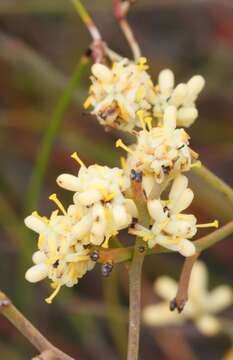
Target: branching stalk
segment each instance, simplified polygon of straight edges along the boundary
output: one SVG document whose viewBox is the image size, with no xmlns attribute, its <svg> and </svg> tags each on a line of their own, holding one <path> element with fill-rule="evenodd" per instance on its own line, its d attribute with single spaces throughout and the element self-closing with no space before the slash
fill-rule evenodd
<svg viewBox="0 0 233 360">
<path fill-rule="evenodd" d="M 63 360 L 70 360 L 74 359 L 57 348 L 50 343 L 24 316 L 11 302 L 9 298 L 2 292 L 0 292 L 0 312 L 20 331 L 39 352 L 41 353 L 53 355 L 53 359 L 58 358 L 56 359 Z M 44 357 L 44 359 L 49 359 L 48 357 Z M 50 358 L 51 360 L 51 355 Z"/>
<path fill-rule="evenodd" d="M 121 0 L 113 0 L 114 9 L 116 20 L 117 20 L 122 31 L 131 49 L 134 59 L 137 60 L 141 55 L 141 51 L 138 42 L 137 42 L 133 32 L 126 18 L 126 15 L 130 5 L 129 1 L 124 2 L 124 5 Z"/>
</svg>

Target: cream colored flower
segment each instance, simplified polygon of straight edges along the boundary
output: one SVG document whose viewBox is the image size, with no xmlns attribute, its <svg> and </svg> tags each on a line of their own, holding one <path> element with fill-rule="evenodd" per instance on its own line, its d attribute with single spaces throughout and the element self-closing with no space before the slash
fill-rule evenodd
<svg viewBox="0 0 233 360">
<path fill-rule="evenodd" d="M 166 301 L 165 302 L 145 307 L 143 314 L 143 318 L 145 323 L 150 326 L 158 326 L 181 325 L 188 320 L 192 320 L 202 334 L 209 336 L 216 335 L 222 328 L 221 322 L 216 315 L 217 314 L 232 304 L 233 297 L 232 290 L 228 285 L 221 285 L 210 291 L 208 291 L 207 284 L 208 276 L 207 269 L 203 262 L 197 261 L 194 266 L 191 276 L 188 301 L 180 315 L 178 312 L 171 312 L 169 308 L 169 302 L 175 297 L 177 290 L 177 283 L 172 279 L 166 276 L 162 276 L 155 282 L 154 287 L 155 292 L 162 298 Z"/>
<path fill-rule="evenodd" d="M 100 64 L 94 64 L 92 67 L 92 75 L 91 79 L 92 83 L 89 93 L 89 96 L 84 104 L 84 108 L 92 107 L 92 114 L 96 115 L 99 121 L 102 125 L 120 129 L 127 131 L 131 131 L 136 126 L 140 126 L 140 122 L 136 112 L 139 110 L 144 110 L 148 114 L 152 114 L 152 103 L 154 102 L 155 94 L 153 84 L 149 75 L 146 71 L 148 67 L 145 58 L 140 58 L 138 63 L 131 62 L 127 58 L 117 63 L 114 63 L 111 69 L 104 65 Z"/>
<path fill-rule="evenodd" d="M 170 179 L 179 173 L 190 170 L 194 158 L 197 158 L 197 154 L 189 148 L 189 135 L 182 129 L 176 129 L 176 108 L 173 106 L 169 106 L 166 110 L 164 115 L 163 126 L 146 129 L 146 125 L 144 130 L 140 131 L 137 136 L 137 143 L 127 150 L 129 151 L 127 162 L 129 169 L 133 169 L 137 171 L 142 171 L 144 175 L 152 177 L 152 181 L 161 184 L 168 178 Z"/>
<path fill-rule="evenodd" d="M 39 235 L 38 242 L 38 250 L 33 255 L 32 259 L 35 265 L 30 268 L 26 273 L 25 277 L 30 282 L 37 282 L 42 280 L 47 277 L 52 280 L 55 293 L 46 301 L 50 303 L 55 295 L 63 285 L 70 287 L 78 283 L 78 281 L 87 271 L 92 269 L 95 263 L 91 261 L 89 254 L 89 250 L 85 248 L 81 242 L 77 241 L 77 238 L 73 234 L 73 229 L 75 225 L 74 219 L 66 214 L 58 215 L 58 211 L 54 211 L 49 219 L 40 216 L 35 212 L 26 218 L 25 221 L 26 226 L 34 231 Z M 57 201 L 56 195 L 52 195 L 52 199 Z"/>
<path fill-rule="evenodd" d="M 155 99 L 154 110 L 154 116 L 160 120 L 167 107 L 171 105 L 176 107 L 177 111 L 177 125 L 184 127 L 189 127 L 195 120 L 198 116 L 198 111 L 195 103 L 197 99 L 199 94 L 202 90 L 205 84 L 205 81 L 203 77 L 199 75 L 193 76 L 186 84 L 182 83 L 174 87 L 175 80 L 173 72 L 168 69 L 164 69 L 166 70 L 161 71 L 158 78 L 157 95 Z"/>
<path fill-rule="evenodd" d="M 58 184 L 67 190 L 76 191 L 73 198 L 74 204 L 68 209 L 68 213 L 76 218 L 76 224 L 72 231 L 74 232 L 79 240 L 86 244 L 100 245 L 104 247 L 108 247 L 108 242 L 111 237 L 117 234 L 120 230 L 128 227 L 132 221 L 132 217 L 137 217 L 137 210 L 135 204 L 131 199 L 127 199 L 124 194 L 130 185 L 130 181 L 128 177 L 124 175 L 122 170 L 118 168 L 109 168 L 105 166 L 94 165 L 87 167 L 81 166 L 78 176 L 67 174 L 60 175 L 57 180 Z M 79 216 L 80 211 L 83 215 L 80 219 Z"/>
<path fill-rule="evenodd" d="M 188 208 L 192 201 L 194 196 L 192 190 L 188 188 L 188 179 L 183 175 L 178 175 L 173 182 L 169 194 L 169 199 L 165 201 L 160 199 L 148 200 L 147 205 L 149 214 L 153 220 L 151 229 L 148 229 L 137 223 L 134 228 L 130 230 L 130 233 L 142 237 L 147 242 L 149 247 L 151 248 L 158 244 L 170 250 L 178 252 L 185 257 L 194 255 L 196 250 L 194 245 L 190 239 L 192 239 L 196 233 L 198 227 L 218 227 L 218 221 L 208 224 L 196 224 L 196 217 L 191 214 L 183 214 L 182 212 L 187 208 Z"/>
</svg>

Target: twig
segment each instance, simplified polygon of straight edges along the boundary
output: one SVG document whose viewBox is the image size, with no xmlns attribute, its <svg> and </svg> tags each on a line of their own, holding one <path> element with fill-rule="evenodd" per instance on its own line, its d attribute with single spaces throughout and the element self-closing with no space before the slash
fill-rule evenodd
<svg viewBox="0 0 233 360">
<path fill-rule="evenodd" d="M 207 168 L 204 166 L 200 166 L 202 167 L 197 167 L 192 169 L 192 171 L 202 178 L 212 187 L 217 190 L 221 193 L 232 202 L 233 202 L 233 189 L 227 184 L 212 172 Z"/>
<path fill-rule="evenodd" d="M 42 140 L 42 142 L 39 149 L 36 163 L 29 186 L 27 204 L 28 210 L 32 210 L 37 205 L 41 188 L 45 174 L 53 144 L 59 128 L 64 117 L 64 115 L 72 99 L 74 93 L 80 81 L 85 68 L 89 61 L 87 57 L 83 56 L 80 60 L 76 67 L 74 72 L 68 84 L 58 102 L 53 113 L 47 129 Z"/>
<path fill-rule="evenodd" d="M 193 267 L 193 266 L 199 255 L 198 253 L 191 257 L 187 257 L 184 262 L 179 281 L 177 293 L 175 298 L 171 301 L 170 306 L 171 311 L 176 310 L 177 308 L 178 312 L 182 312 L 186 303 L 188 299 L 188 292 L 191 274 Z"/>
<path fill-rule="evenodd" d="M 113 0 L 113 3 L 116 20 L 117 20 L 126 39 L 132 51 L 133 56 L 135 60 L 139 60 L 138 59 L 141 55 L 140 47 L 139 46 L 137 41 L 136 40 L 132 30 L 126 18 L 126 15 L 130 5 L 129 1 L 125 1 L 123 5 L 122 0 Z"/>
<path fill-rule="evenodd" d="M 196 251 L 199 253 L 220 241 L 233 234 L 233 220 L 219 229 L 206 236 L 203 237 L 193 242 L 196 248 Z M 127 247 L 125 248 L 114 249 L 102 250 L 100 251 L 100 255 L 99 262 L 102 263 L 113 260 L 113 263 L 118 263 L 132 260 L 133 254 L 133 247 Z M 146 255 L 150 255 L 158 253 L 167 253 L 172 251 L 156 245 L 153 249 L 148 249 Z"/>
<path fill-rule="evenodd" d="M 50 354 L 53 354 L 53 359 L 66 360 L 70 360 L 74 359 L 57 348 L 50 343 L 23 315 L 11 302 L 9 298 L 2 292 L 0 292 L 0 312 L 20 331 L 29 341 L 40 353 L 50 352 Z"/>
</svg>

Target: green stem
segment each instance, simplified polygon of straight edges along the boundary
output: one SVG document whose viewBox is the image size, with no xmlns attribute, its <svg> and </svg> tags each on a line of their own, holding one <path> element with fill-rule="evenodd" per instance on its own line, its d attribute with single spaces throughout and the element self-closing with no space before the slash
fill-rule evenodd
<svg viewBox="0 0 233 360">
<path fill-rule="evenodd" d="M 207 168 L 205 166 L 201 166 L 200 168 L 197 167 L 192 170 L 195 173 L 200 177 L 204 179 L 211 187 L 217 190 L 221 193 L 232 202 L 233 202 L 233 189 L 227 184 L 212 172 Z"/>
<path fill-rule="evenodd" d="M 44 135 L 41 145 L 39 149 L 35 167 L 30 181 L 27 202 L 27 206 L 28 210 L 32 210 L 37 205 L 47 166 L 48 164 L 51 152 L 55 139 L 57 133 L 63 119 L 66 111 L 71 101 L 75 91 L 80 82 L 83 72 L 89 61 L 87 57 L 83 56 L 80 60 L 75 69 L 74 73 L 67 86 L 64 92 L 58 102 L 48 126 L 47 130 Z"/>
<path fill-rule="evenodd" d="M 141 246 L 145 246 L 143 240 L 137 238 L 135 245 L 132 262 L 131 263 L 129 273 L 129 295 L 130 293 L 129 300 L 130 305 L 129 314 L 129 324 L 128 345 L 128 349 L 127 360 L 138 360 L 139 346 L 140 330 L 141 298 L 141 279 L 143 263 L 145 255 L 145 252 L 140 252 L 139 250 Z"/>
</svg>

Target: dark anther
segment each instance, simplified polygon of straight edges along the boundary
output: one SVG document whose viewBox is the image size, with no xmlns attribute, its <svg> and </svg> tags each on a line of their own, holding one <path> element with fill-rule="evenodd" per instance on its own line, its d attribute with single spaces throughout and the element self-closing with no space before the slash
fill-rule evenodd
<svg viewBox="0 0 233 360">
<path fill-rule="evenodd" d="M 136 218 L 132 218 L 131 226 L 129 227 L 134 228 L 138 221 L 138 219 Z"/>
<path fill-rule="evenodd" d="M 113 265 L 110 263 L 107 263 L 103 264 L 101 268 L 101 272 L 104 277 L 108 277 L 110 274 L 113 268 Z"/>
<path fill-rule="evenodd" d="M 170 301 L 170 306 L 169 304 L 170 311 L 174 311 L 177 307 L 176 300 L 176 298 Z"/>
<path fill-rule="evenodd" d="M 185 148 L 185 144 L 182 144 L 181 146 L 176 149 L 181 150 L 184 146 Z"/>
<path fill-rule="evenodd" d="M 166 206 L 164 206 L 163 210 L 164 212 L 168 212 L 169 214 L 169 208 Z"/>
<path fill-rule="evenodd" d="M 139 245 L 138 250 L 140 253 L 144 253 L 145 249 L 145 247 L 144 246 L 140 246 Z"/>
<path fill-rule="evenodd" d="M 83 248 L 86 249 L 90 248 L 90 244 L 87 244 L 83 245 Z"/>
<path fill-rule="evenodd" d="M 167 175 L 169 174 L 171 170 L 170 166 L 168 166 L 162 165 L 162 169 L 164 174 Z"/>
<path fill-rule="evenodd" d="M 53 265 L 54 268 L 57 268 L 59 265 L 59 260 L 56 260 L 56 261 Z"/>
<path fill-rule="evenodd" d="M 142 182 L 142 177 L 143 175 L 141 171 L 137 171 L 133 169 L 131 171 L 131 179 L 134 181 L 138 182 Z"/>
<path fill-rule="evenodd" d="M 95 262 L 99 259 L 99 251 L 98 250 L 94 250 L 90 255 L 91 260 Z"/>
</svg>

